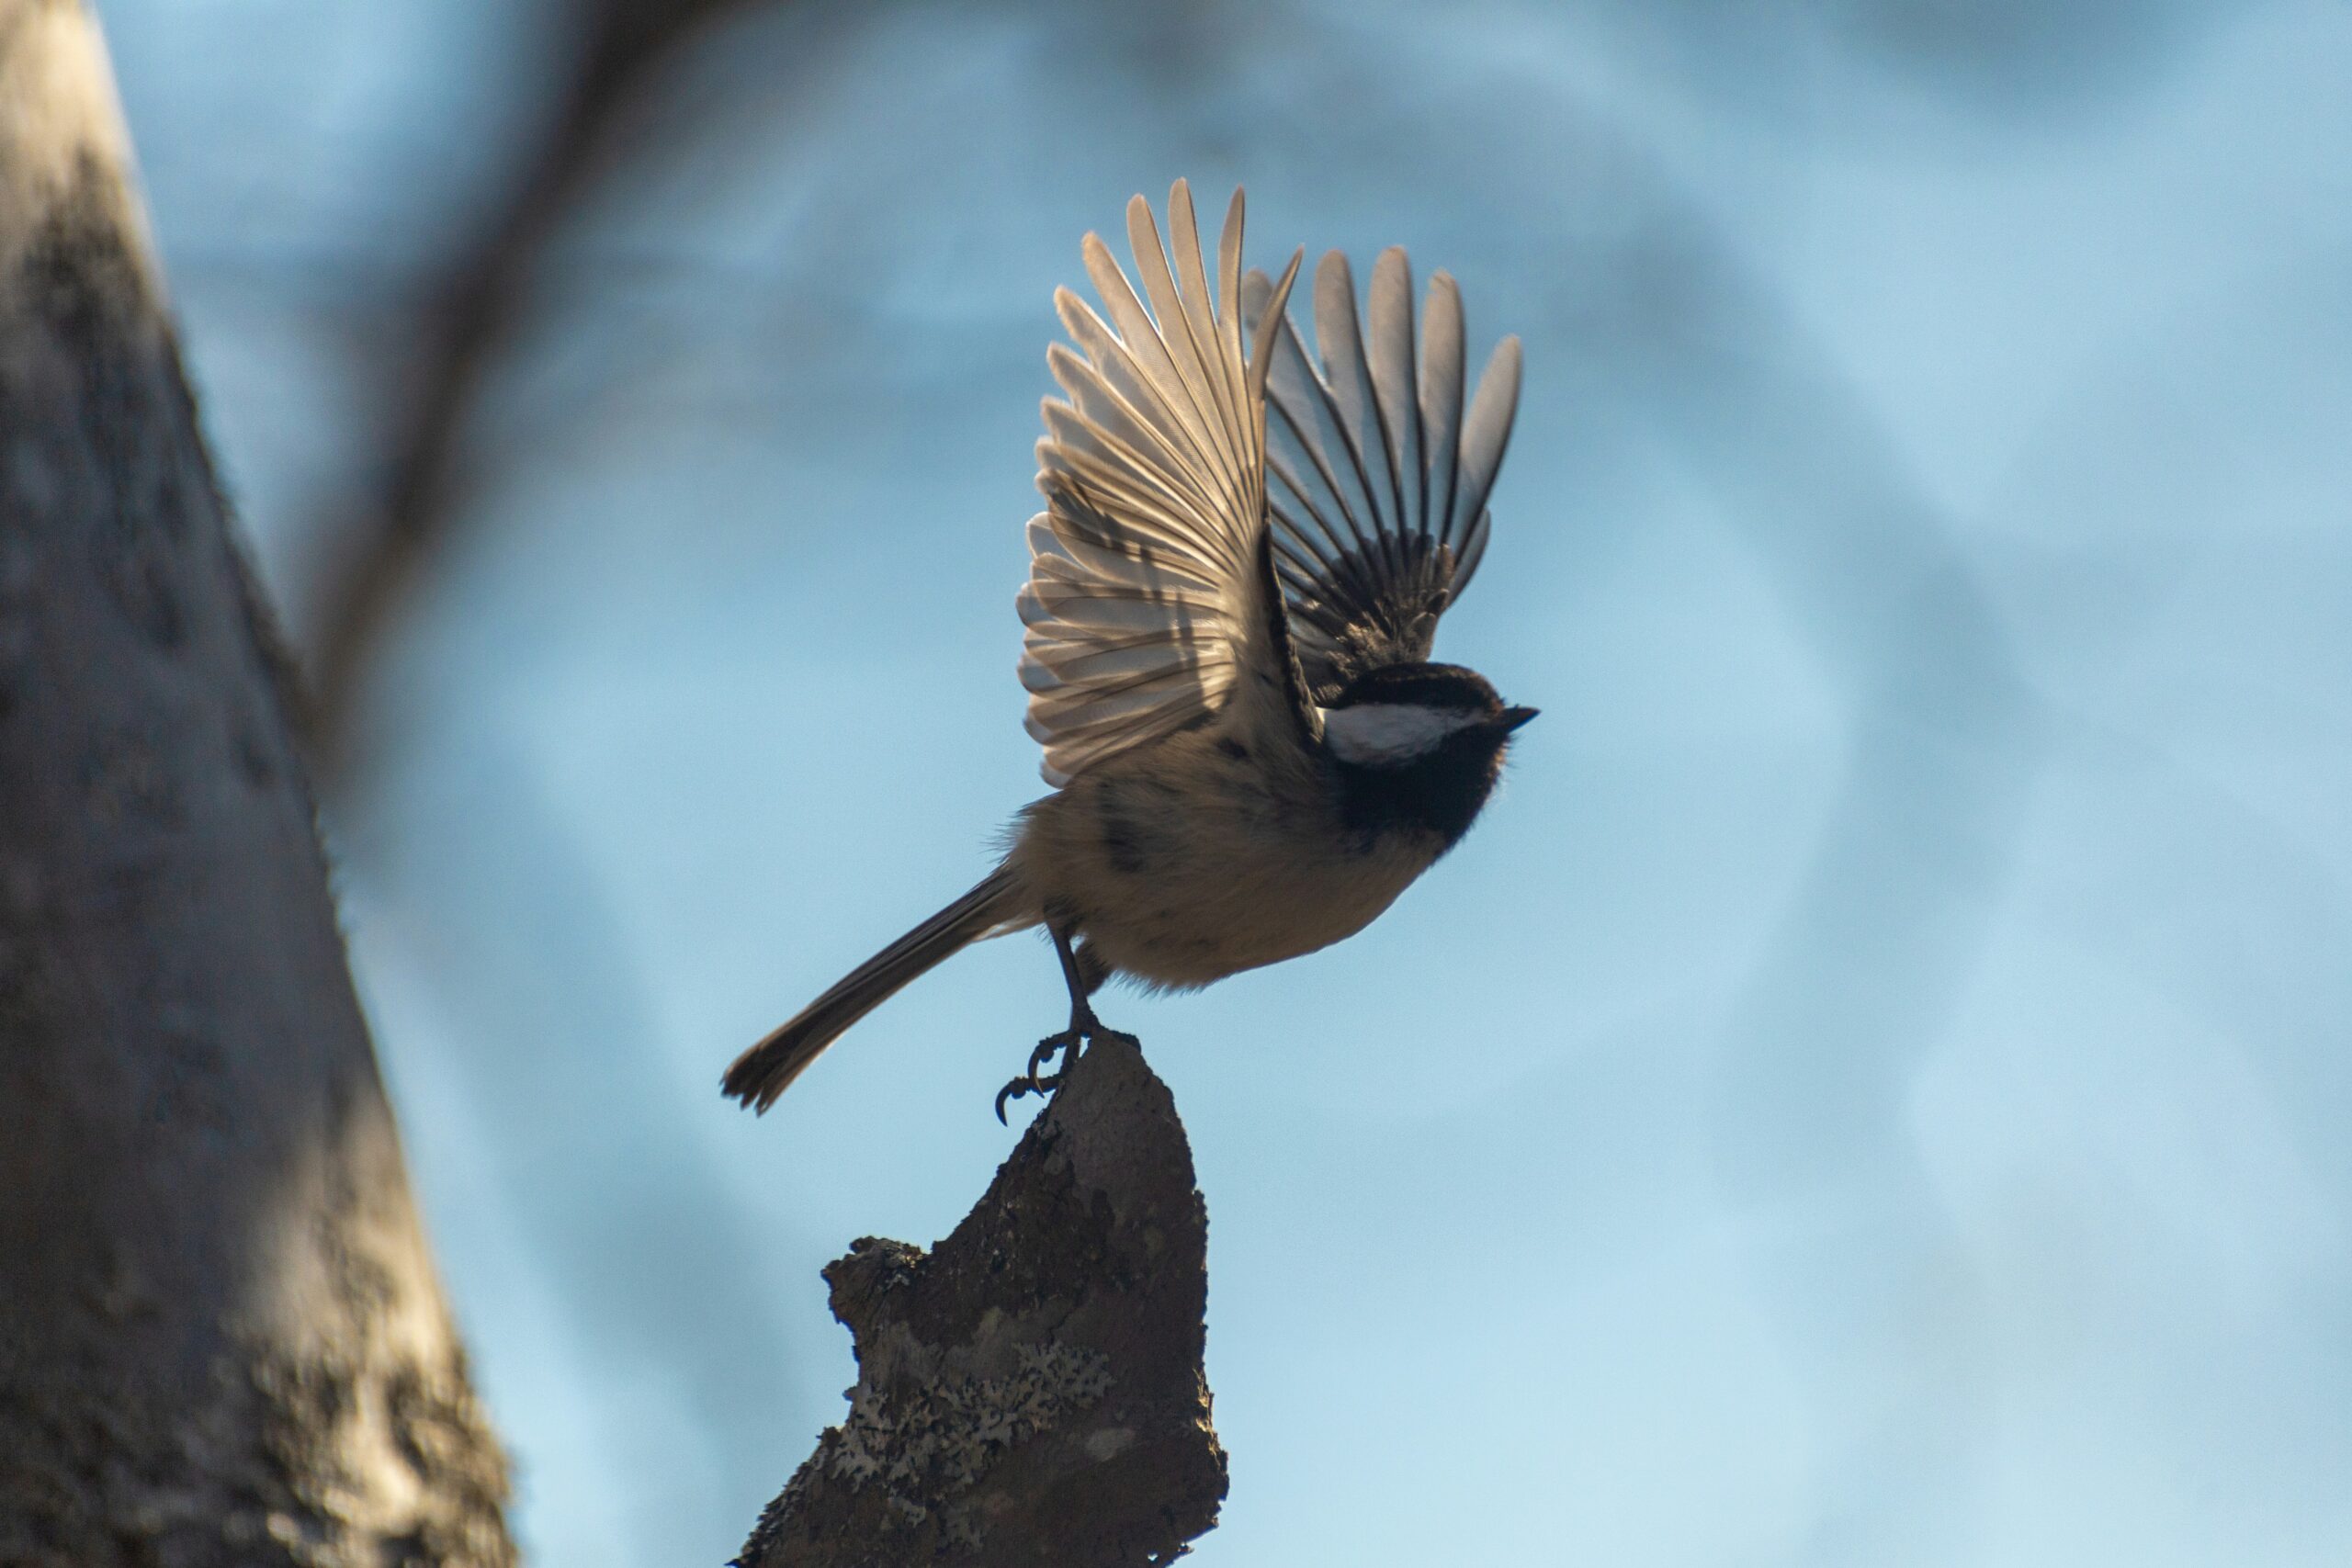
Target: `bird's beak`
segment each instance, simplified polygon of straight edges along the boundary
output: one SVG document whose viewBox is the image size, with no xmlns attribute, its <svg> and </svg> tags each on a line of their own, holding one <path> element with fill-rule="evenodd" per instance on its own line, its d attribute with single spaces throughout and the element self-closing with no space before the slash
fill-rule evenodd
<svg viewBox="0 0 2352 1568">
<path fill-rule="evenodd" d="M 1536 716 L 1541 710 L 1522 705 L 1504 708 L 1497 716 L 1495 722 L 1500 731 L 1507 734 L 1516 730 Z"/>
</svg>

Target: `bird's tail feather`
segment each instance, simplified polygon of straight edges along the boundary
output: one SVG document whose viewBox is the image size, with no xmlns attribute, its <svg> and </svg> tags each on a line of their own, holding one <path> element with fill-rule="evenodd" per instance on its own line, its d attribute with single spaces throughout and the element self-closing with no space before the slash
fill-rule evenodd
<svg viewBox="0 0 2352 1568">
<path fill-rule="evenodd" d="M 1000 869 L 956 901 L 896 941 L 822 994 L 803 1011 L 741 1055 L 725 1073 L 724 1092 L 763 1113 L 839 1035 L 909 983 L 966 946 L 1021 919 L 1023 903 L 1018 880 L 1009 870 Z"/>
</svg>

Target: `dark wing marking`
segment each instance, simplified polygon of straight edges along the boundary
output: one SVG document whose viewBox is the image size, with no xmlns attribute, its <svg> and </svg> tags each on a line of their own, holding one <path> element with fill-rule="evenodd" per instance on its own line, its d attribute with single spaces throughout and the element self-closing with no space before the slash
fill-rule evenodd
<svg viewBox="0 0 2352 1568">
<path fill-rule="evenodd" d="M 1438 618 L 1466 587 L 1485 552 L 1490 523 L 1487 501 L 1509 439 L 1521 386 L 1521 347 L 1515 336 L 1498 344 L 1464 412 L 1464 332 L 1459 289 L 1443 270 L 1430 277 L 1416 355 L 1409 266 L 1402 249 L 1391 248 L 1374 265 L 1366 325 L 1359 323 L 1351 274 L 1343 255 L 1330 252 L 1318 266 L 1315 290 L 1318 368 L 1291 321 L 1280 319 L 1266 369 L 1268 499 L 1273 521 L 1276 564 L 1302 671 L 1313 700 L 1327 703 L 1367 670 L 1430 658 Z M 1243 289 L 1244 321 L 1262 338 L 1274 289 L 1253 271 Z"/>
</svg>

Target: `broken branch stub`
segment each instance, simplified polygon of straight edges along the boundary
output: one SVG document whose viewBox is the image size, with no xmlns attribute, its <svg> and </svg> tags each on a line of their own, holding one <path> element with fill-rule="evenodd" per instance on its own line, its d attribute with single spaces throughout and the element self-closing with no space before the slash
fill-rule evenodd
<svg viewBox="0 0 2352 1568">
<path fill-rule="evenodd" d="M 976 1208 L 931 1254 L 899 1242 L 866 1237 L 825 1269 L 834 1314 L 853 1333 L 861 1372 L 845 1422 L 831 1429 L 760 1520 L 739 1560 L 743 1568 L 841 1568 L 921 1563 L 1102 1568 L 1169 1562 L 1214 1524 L 1227 1484 L 1203 1367 L 1206 1214 L 1173 1100 L 1130 1040 L 1106 1035 L 1084 1053 L 1048 1110 L 1032 1125 Z"/>
</svg>

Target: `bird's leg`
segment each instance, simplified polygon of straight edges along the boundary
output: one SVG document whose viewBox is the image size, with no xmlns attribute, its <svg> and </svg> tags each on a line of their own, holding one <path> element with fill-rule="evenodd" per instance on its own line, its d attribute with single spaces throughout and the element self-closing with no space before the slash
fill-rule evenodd
<svg viewBox="0 0 2352 1568">
<path fill-rule="evenodd" d="M 1032 1053 L 1025 1074 L 1012 1080 L 998 1094 L 995 1108 L 1001 1122 L 1004 1122 L 1006 1101 L 1034 1093 L 1046 1094 L 1058 1089 L 1077 1059 L 1083 1041 L 1114 1032 L 1103 1028 L 1087 998 L 1100 977 L 1090 983 L 1062 924 L 1048 920 L 1048 928 L 1061 965 L 1072 1006 L 1069 1029 L 1042 1040 Z M 1057 1054 L 1063 1057 L 1059 1070 L 1049 1076 L 1041 1076 L 1041 1068 Z"/>
</svg>

